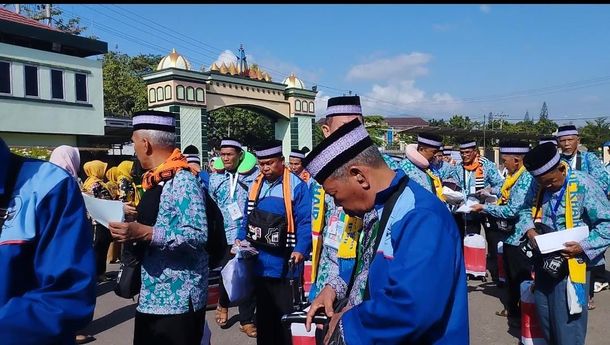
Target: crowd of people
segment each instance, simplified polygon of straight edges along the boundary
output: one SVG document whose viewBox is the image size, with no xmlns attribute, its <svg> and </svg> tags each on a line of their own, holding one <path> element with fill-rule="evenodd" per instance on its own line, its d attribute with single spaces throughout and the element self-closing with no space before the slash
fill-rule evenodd
<svg viewBox="0 0 610 345">
<path fill-rule="evenodd" d="M 610 170 L 594 154 L 579 150 L 579 133 L 574 126 L 560 126 L 555 136 L 543 137 L 532 149 L 526 141 L 506 140 L 499 143 L 503 172 L 491 161 L 480 154 L 476 140 L 459 140 L 460 161 L 451 157 L 452 150 L 439 135 L 421 132 L 402 157 L 380 153 L 364 126 L 359 96 L 330 97 L 322 130 L 325 139 L 314 148 L 293 149 L 286 161 L 281 140 L 254 143 L 254 156 L 238 139 L 227 137 L 221 140 L 218 160 L 202 167 L 199 150 L 191 144 L 182 151 L 176 146 L 174 113 L 147 110 L 133 114 L 133 143 L 136 161 L 127 160 L 113 167 L 97 159 L 81 165 L 87 179 L 79 180 L 80 158 L 78 149 L 63 145 L 54 150 L 49 163 L 13 155 L 0 139 L 0 265 L 6 277 L 0 284 L 0 337 L 5 344 L 69 344 L 92 341 L 92 337 L 79 333 L 93 317 L 96 284 L 112 280 L 106 273 L 106 263 L 138 260 L 137 299 L 133 344 L 202 344 L 210 269 L 221 269 L 243 250 L 248 250 L 252 280 L 248 295 L 235 303 L 222 283 L 214 321 L 223 328 L 229 321 L 229 306 L 238 305 L 240 330 L 261 345 L 291 344 L 290 328 L 281 323 L 282 316 L 295 312 L 295 305 L 306 298 L 310 305 L 304 325 L 309 331 L 316 316 L 325 316 L 328 324 L 315 327 L 317 344 L 468 344 L 470 339 L 464 237 L 483 232 L 487 243 L 487 265 L 492 280 L 501 286 L 496 250 L 502 241 L 505 283 L 498 316 L 507 318 L 509 327 L 520 328 L 520 284 L 532 279 L 537 313 L 547 344 L 585 344 L 588 311 L 594 309 L 593 294 L 609 286 L 605 276 L 605 252 L 610 243 Z M 104 226 L 88 216 L 81 193 L 123 203 L 124 218 Z M 535 237 L 551 232 L 568 230 L 587 225 L 590 235 L 581 241 L 568 241 L 562 251 L 540 254 Z M 308 297 L 296 282 L 311 281 Z M 222 234 L 218 241 L 211 228 L 219 221 Z M 304 276 L 303 263 L 310 260 L 311 275 Z"/>
</svg>

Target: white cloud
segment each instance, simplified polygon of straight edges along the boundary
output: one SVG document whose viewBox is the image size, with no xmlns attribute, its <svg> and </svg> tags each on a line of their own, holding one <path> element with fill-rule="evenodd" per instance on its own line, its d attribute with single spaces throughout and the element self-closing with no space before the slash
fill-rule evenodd
<svg viewBox="0 0 610 345">
<path fill-rule="evenodd" d="M 486 13 L 486 14 L 491 12 L 491 6 L 489 5 L 480 5 L 479 8 L 481 12 Z"/>
<path fill-rule="evenodd" d="M 354 66 L 350 70 L 347 75 L 348 80 L 364 79 L 365 80 L 399 80 L 410 79 L 427 74 L 428 70 L 425 66 L 433 57 L 429 54 L 416 52 L 409 54 L 402 54 L 394 57 L 377 59 L 377 60 Z"/>
<path fill-rule="evenodd" d="M 319 89 L 315 99 L 315 109 L 316 117 L 319 118 L 324 116 L 327 105 L 328 100 L 331 96 L 325 95 L 324 91 L 320 90 Z"/>
<path fill-rule="evenodd" d="M 237 58 L 235 54 L 235 53 L 230 50 L 225 50 L 219 55 L 217 59 L 217 60 L 213 62 L 216 63 L 219 67 L 224 62 L 227 66 L 231 63 L 235 63 L 237 62 Z"/>
<path fill-rule="evenodd" d="M 451 30 L 454 29 L 454 25 L 447 23 L 437 23 L 432 25 L 432 27 L 434 31 L 441 32 L 446 32 Z"/>
</svg>

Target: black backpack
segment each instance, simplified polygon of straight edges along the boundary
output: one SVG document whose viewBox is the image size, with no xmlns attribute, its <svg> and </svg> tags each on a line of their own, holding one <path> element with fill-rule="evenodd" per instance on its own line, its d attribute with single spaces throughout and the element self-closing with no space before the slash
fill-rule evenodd
<svg viewBox="0 0 610 345">
<path fill-rule="evenodd" d="M 208 234 L 207 242 L 205 248 L 209 257 L 208 266 L 210 270 L 221 266 L 226 250 L 227 246 L 224 225 L 224 218 L 219 208 L 214 200 L 210 196 L 207 191 L 204 191 L 205 197 L 205 206 L 207 222 Z"/>
</svg>

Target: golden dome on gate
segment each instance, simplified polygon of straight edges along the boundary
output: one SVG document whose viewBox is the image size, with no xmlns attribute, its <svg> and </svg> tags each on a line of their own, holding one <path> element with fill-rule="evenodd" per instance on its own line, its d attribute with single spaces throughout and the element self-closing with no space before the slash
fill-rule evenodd
<svg viewBox="0 0 610 345">
<path fill-rule="evenodd" d="M 301 80 L 294 75 L 294 73 L 290 73 L 292 74 L 288 77 L 284 79 L 283 84 L 287 85 L 288 88 L 292 88 L 305 89 L 305 86 L 302 80 Z"/>
<path fill-rule="evenodd" d="M 176 68 L 186 70 L 191 70 L 191 65 L 189 61 L 183 56 L 177 53 L 175 49 L 172 49 L 172 52 L 168 55 L 161 59 L 156 69 L 159 70 L 170 68 Z"/>
</svg>

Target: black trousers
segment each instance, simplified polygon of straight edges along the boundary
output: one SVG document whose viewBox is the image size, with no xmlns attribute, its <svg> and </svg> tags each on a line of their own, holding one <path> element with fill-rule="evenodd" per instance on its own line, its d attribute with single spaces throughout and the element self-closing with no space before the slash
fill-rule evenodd
<svg viewBox="0 0 610 345">
<path fill-rule="evenodd" d="M 498 230 L 497 226 L 493 218 L 489 217 L 482 220 L 482 224 L 484 229 L 488 249 L 487 250 L 487 267 L 491 275 L 493 281 L 498 281 L 499 279 L 498 263 L 497 258 L 497 247 L 499 242 L 506 240 L 510 234 L 509 233 Z"/>
<path fill-rule="evenodd" d="M 257 345 L 289 345 L 292 343 L 290 329 L 281 325 L 281 317 L 294 311 L 293 304 L 293 297 L 297 292 L 292 289 L 287 279 L 272 278 L 264 277 L 255 277 L 256 306 L 257 312 L 256 322 L 257 326 Z M 295 290 L 297 288 L 295 283 Z"/>
<path fill-rule="evenodd" d="M 587 266 L 587 271 L 590 271 L 589 293 L 589 297 L 593 299 L 594 293 L 594 283 L 597 282 L 604 283 L 602 282 L 607 282 L 606 274 L 605 265 L 600 265 L 591 267 Z"/>
<path fill-rule="evenodd" d="M 531 272 L 533 268 L 532 263 L 521 251 L 517 246 L 510 245 L 505 243 L 503 247 L 503 260 L 507 286 L 505 297 L 503 301 L 505 309 L 507 310 L 509 317 L 520 318 L 521 314 L 520 307 L 520 286 L 523 281 L 531 280 Z"/>
<path fill-rule="evenodd" d="M 103 275 L 106 271 L 106 267 L 107 255 L 109 247 L 112 242 L 112 236 L 109 229 L 100 224 L 93 225 L 94 231 L 94 241 L 93 245 L 96 258 L 96 270 L 97 276 Z"/>
<path fill-rule="evenodd" d="M 256 298 L 254 294 L 247 299 L 242 302 L 238 305 L 239 315 L 239 320 L 241 325 L 251 324 L 255 322 L 255 318 Z M 221 278 L 220 283 L 220 288 L 219 305 L 224 308 L 229 308 L 231 304 Z M 226 264 L 234 255 L 230 253 L 231 246 L 227 246 L 225 254 L 222 261 L 222 266 L 223 268 Z"/>
<path fill-rule="evenodd" d="M 205 321 L 205 309 L 197 311 L 190 311 L 184 314 L 168 315 L 157 315 L 140 313 L 136 311 L 135 320 L 133 345 L 200 345 Z"/>
</svg>

